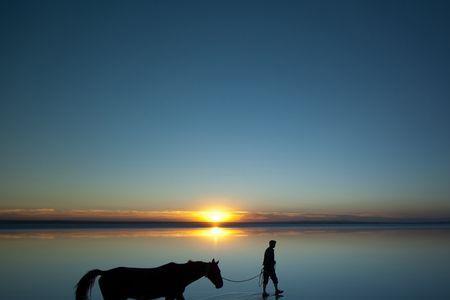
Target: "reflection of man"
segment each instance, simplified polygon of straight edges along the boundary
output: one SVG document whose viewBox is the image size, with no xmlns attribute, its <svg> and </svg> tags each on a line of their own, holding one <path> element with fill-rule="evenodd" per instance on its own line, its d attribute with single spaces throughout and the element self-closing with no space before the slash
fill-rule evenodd
<svg viewBox="0 0 450 300">
<path fill-rule="evenodd" d="M 270 295 L 266 292 L 266 288 L 269 278 L 270 277 L 275 287 L 276 292 L 274 294 L 278 295 L 284 292 L 278 288 L 278 279 L 275 272 L 275 264 L 276 264 L 274 256 L 274 250 L 276 243 L 276 241 L 272 240 L 269 242 L 269 246 L 265 251 L 264 256 L 263 267 L 264 265 L 263 272 L 263 296 L 266 297 Z"/>
</svg>

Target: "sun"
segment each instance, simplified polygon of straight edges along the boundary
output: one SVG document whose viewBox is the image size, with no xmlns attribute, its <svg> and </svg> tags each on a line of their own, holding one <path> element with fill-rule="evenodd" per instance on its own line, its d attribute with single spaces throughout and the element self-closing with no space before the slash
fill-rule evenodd
<svg viewBox="0 0 450 300">
<path fill-rule="evenodd" d="M 209 211 L 206 211 L 202 212 L 202 219 L 207 222 L 216 223 L 220 223 L 229 221 L 231 218 L 231 213 L 225 211 L 219 210 L 213 210 Z"/>
</svg>

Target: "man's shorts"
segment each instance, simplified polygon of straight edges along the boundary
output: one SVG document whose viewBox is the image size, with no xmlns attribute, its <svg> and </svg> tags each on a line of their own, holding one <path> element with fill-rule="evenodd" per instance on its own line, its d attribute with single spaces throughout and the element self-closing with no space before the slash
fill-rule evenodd
<svg viewBox="0 0 450 300">
<path fill-rule="evenodd" d="M 263 284 L 267 285 L 269 278 L 270 277 L 274 284 L 276 284 L 278 283 L 278 279 L 276 275 L 275 270 L 274 268 L 264 268 L 263 275 Z"/>
</svg>

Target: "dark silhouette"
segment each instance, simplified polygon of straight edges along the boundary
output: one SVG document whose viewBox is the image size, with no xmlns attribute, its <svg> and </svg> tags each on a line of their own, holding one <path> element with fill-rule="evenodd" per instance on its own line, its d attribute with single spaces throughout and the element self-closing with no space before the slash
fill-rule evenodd
<svg viewBox="0 0 450 300">
<path fill-rule="evenodd" d="M 155 268 L 131 268 L 121 267 L 103 271 L 97 269 L 89 271 L 81 278 L 76 287 L 76 300 L 89 300 L 90 291 L 94 283 L 97 276 L 101 276 L 99 280 L 100 289 L 104 300 L 125 300 L 129 298 L 141 300 L 153 299 L 163 297 L 167 300 L 184 300 L 183 294 L 187 285 L 205 276 L 214 284 L 216 288 L 221 288 L 223 284 L 221 273 L 217 263 L 213 258 L 212 262 L 196 262 L 190 261 L 184 264 L 171 263 Z"/>
<path fill-rule="evenodd" d="M 274 253 L 274 249 L 276 244 L 276 240 L 273 240 L 269 241 L 269 247 L 265 250 L 263 264 L 263 297 L 265 297 L 269 296 L 269 295 L 266 290 L 269 278 L 270 277 L 275 287 L 275 295 L 279 295 L 284 292 L 278 288 L 278 280 L 277 276 L 275 272 L 275 265 L 276 263 Z"/>
</svg>

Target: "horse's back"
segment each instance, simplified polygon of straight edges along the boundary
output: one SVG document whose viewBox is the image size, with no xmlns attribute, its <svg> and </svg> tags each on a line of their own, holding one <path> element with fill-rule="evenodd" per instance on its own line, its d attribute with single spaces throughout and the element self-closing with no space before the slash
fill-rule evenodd
<svg viewBox="0 0 450 300">
<path fill-rule="evenodd" d="M 176 272 L 178 264 L 174 263 L 169 263 L 167 264 L 153 268 L 138 268 L 124 267 L 120 267 L 114 268 L 104 272 L 104 275 L 111 276 L 139 276 L 139 277 L 143 276 L 148 277 L 148 276 L 152 277 L 154 275 L 160 276 L 166 273 Z"/>
</svg>

